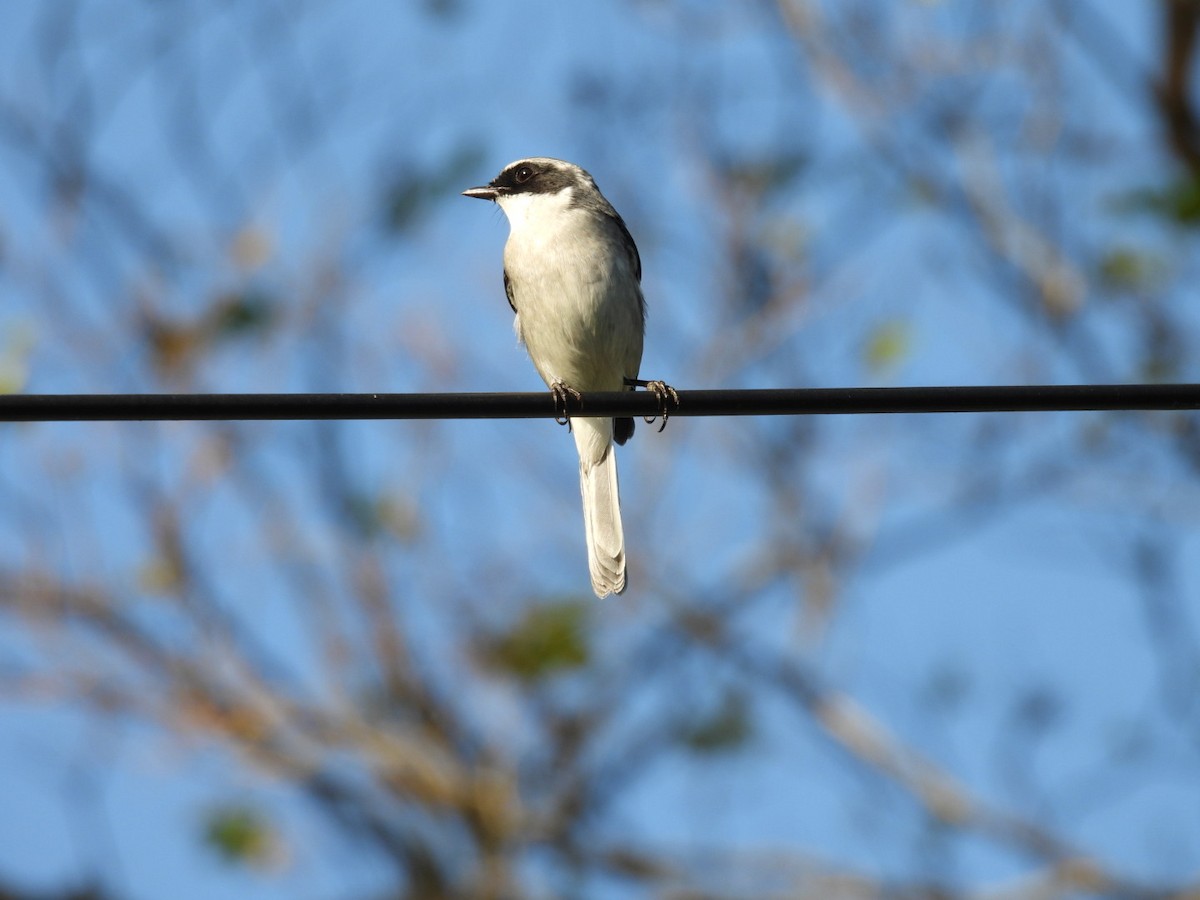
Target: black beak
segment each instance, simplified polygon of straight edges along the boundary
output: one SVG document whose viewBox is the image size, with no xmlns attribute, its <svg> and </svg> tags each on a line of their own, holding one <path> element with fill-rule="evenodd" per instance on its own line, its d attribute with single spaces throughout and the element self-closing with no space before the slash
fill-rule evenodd
<svg viewBox="0 0 1200 900">
<path fill-rule="evenodd" d="M 500 192 L 495 187 L 489 186 L 479 186 L 470 188 L 462 192 L 463 196 L 486 200 L 495 201 Z"/>
</svg>

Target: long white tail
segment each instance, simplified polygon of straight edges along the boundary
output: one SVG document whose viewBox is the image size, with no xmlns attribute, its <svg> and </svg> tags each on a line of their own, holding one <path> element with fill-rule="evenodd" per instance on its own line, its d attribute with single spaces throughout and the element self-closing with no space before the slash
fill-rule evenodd
<svg viewBox="0 0 1200 900">
<path fill-rule="evenodd" d="M 620 511 L 617 468 L 612 438 L 612 419 L 573 419 L 573 429 L 580 456 L 580 483 L 591 580 L 595 594 L 602 599 L 611 593 L 620 594 L 625 590 L 626 582 L 624 539 Z"/>
</svg>

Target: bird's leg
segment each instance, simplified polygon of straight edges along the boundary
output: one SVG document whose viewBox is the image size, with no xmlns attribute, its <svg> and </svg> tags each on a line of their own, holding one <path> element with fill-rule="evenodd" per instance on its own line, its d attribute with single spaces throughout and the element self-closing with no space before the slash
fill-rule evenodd
<svg viewBox="0 0 1200 900">
<path fill-rule="evenodd" d="M 549 387 L 555 402 L 556 415 L 554 420 L 561 425 L 567 425 L 569 432 L 571 429 L 570 418 L 568 412 L 568 398 L 572 398 L 582 406 L 582 396 L 580 392 L 569 386 L 560 379 L 556 379 L 550 383 Z"/>
<path fill-rule="evenodd" d="M 658 431 L 662 432 L 668 421 L 670 411 L 680 408 L 680 401 L 677 391 L 671 386 L 660 380 L 645 380 L 624 378 L 625 385 L 631 387 L 643 387 L 655 394 L 659 403 L 659 411 L 657 415 L 644 417 L 645 423 L 650 424 L 657 418 L 661 416 L 661 423 Z"/>
</svg>

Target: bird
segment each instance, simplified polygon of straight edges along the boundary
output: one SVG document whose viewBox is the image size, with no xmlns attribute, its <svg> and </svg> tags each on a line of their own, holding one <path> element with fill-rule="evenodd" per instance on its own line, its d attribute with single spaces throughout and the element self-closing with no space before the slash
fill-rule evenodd
<svg viewBox="0 0 1200 900">
<path fill-rule="evenodd" d="M 511 162 L 490 183 L 463 191 L 464 196 L 497 202 L 511 227 L 503 252 L 503 281 L 517 336 L 564 414 L 559 419 L 571 427 L 579 457 L 580 484 L 591 584 L 597 598 L 623 593 L 627 585 L 626 560 L 614 443 L 623 445 L 634 433 L 633 418 L 566 417 L 568 396 L 579 402 L 582 392 L 631 390 L 641 385 L 658 393 L 664 425 L 669 403 L 678 404 L 678 394 L 662 381 L 639 381 L 647 309 L 641 288 L 642 262 L 628 227 L 587 171 L 571 162 L 547 157 L 530 157 Z"/>
</svg>

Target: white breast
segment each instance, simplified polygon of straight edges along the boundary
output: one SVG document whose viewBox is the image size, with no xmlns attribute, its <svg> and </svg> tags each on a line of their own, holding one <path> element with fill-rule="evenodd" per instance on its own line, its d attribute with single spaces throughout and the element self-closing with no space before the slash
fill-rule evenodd
<svg viewBox="0 0 1200 900">
<path fill-rule="evenodd" d="M 627 254 L 608 221 L 597 221 L 593 212 L 571 206 L 572 192 L 569 188 L 556 194 L 519 194 L 499 198 L 512 230 L 505 247 L 505 269 L 513 284 L 518 317 L 517 328 L 541 377 L 548 383 L 558 379 L 579 390 L 622 390 L 624 377 L 637 377 L 642 349 L 640 289 Z"/>
</svg>

